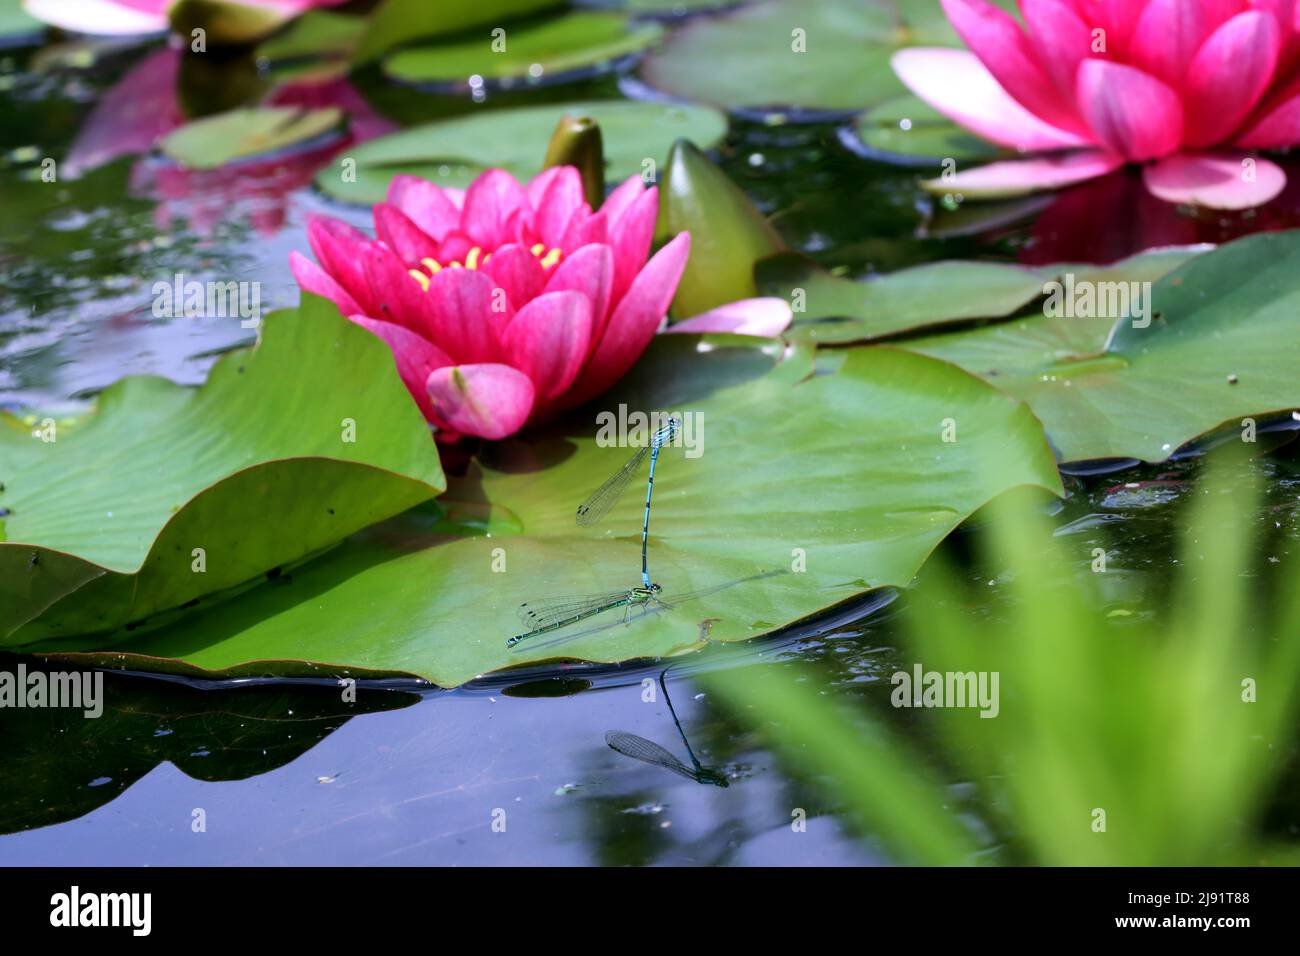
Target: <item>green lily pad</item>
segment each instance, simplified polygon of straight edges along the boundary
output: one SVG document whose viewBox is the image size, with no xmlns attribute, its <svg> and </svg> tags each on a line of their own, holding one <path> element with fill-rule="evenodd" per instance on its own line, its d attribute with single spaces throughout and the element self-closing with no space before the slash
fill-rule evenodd
<svg viewBox="0 0 1300 956">
<path fill-rule="evenodd" d="M 667 18 L 678 18 L 705 12 L 710 12 L 736 6 L 745 0 L 576 0 L 576 6 L 596 9 L 621 10 L 640 15 Z"/>
<path fill-rule="evenodd" d="M 1088 281 L 1103 281 L 1119 276 L 1138 281 L 1154 281 L 1202 251 L 1196 247 L 1148 251 L 1110 267 L 1064 265 L 1034 268 L 1002 263 L 962 260 L 931 263 L 860 281 L 833 275 L 797 253 L 774 256 L 758 262 L 755 271 L 761 294 L 785 298 L 796 312 L 787 338 L 833 344 L 876 339 L 974 319 L 1007 317 L 1044 295 L 1045 284 L 1068 271 Z"/>
<path fill-rule="evenodd" d="M 562 0 L 413 0 L 383 0 L 369 16 L 366 31 L 354 53 L 354 63 L 359 66 L 375 61 L 390 49 L 430 37 L 445 36 L 484 26 L 498 26 L 520 17 L 540 12 L 563 5 Z"/>
<path fill-rule="evenodd" d="M 945 157 L 965 163 L 990 161 L 1009 157 L 1013 154 L 981 139 L 958 125 L 915 96 L 907 95 L 884 102 L 856 119 L 853 126 L 858 142 L 870 153 L 896 161 L 919 165 L 938 165 Z"/>
<path fill-rule="evenodd" d="M 397 376 L 389 350 L 370 334 L 341 318 L 332 304 L 309 297 L 298 311 L 268 316 L 259 345 L 224 356 L 197 391 L 154 377 L 127 377 L 100 395 L 96 411 L 70 431 L 32 429 L 0 414 L 0 569 L 0 645 L 19 645 L 40 638 L 111 630 L 245 582 L 318 551 L 367 526 L 432 497 L 445 487 L 436 449 L 421 415 Z"/>
<path fill-rule="evenodd" d="M 441 89 L 468 88 L 468 78 L 474 75 L 503 84 L 516 80 L 555 82 L 644 49 L 661 39 L 663 27 L 651 22 L 632 23 L 626 15 L 610 13 L 579 12 L 502 27 L 497 38 L 485 31 L 469 37 L 457 37 L 436 44 L 404 49 L 384 59 L 383 70 L 393 80 L 411 85 Z M 498 39 L 505 47 L 498 52 L 494 47 Z"/>
<path fill-rule="evenodd" d="M 979 329 L 909 341 L 906 348 L 955 363 L 1031 404 L 1064 460 L 1135 458 L 1153 462 L 1163 461 L 1184 444 L 1224 424 L 1240 427 L 1241 418 L 1300 408 L 1300 383 L 1295 376 L 1294 355 L 1285 345 L 1294 340 L 1294 318 L 1300 303 L 1300 232 L 1249 236 L 1194 258 L 1152 285 L 1150 326 L 1142 329 L 1112 313 L 1098 318 L 1031 316 Z M 1088 277 L 1098 281 L 1142 281 L 1150 275 L 1130 274 L 1121 264 Z"/>
<path fill-rule="evenodd" d="M 16 45 L 29 38 L 37 39 L 45 29 L 45 24 L 30 15 L 22 8 L 20 0 L 0 0 L 0 46 Z"/>
<path fill-rule="evenodd" d="M 326 9 L 310 10 L 297 19 L 284 30 L 261 43 L 256 49 L 256 58 L 263 63 L 274 64 L 320 58 L 348 57 L 359 41 L 366 28 L 366 20 L 362 17 L 337 13 Z"/>
<path fill-rule="evenodd" d="M 933 548 L 968 515 L 1009 487 L 1032 484 L 1060 494 L 1058 472 L 1040 426 L 1027 407 L 950 365 L 889 347 L 851 350 L 837 369 L 813 370 L 811 349 L 745 337 L 672 335 L 659 337 L 619 391 L 603 398 L 600 407 L 684 412 L 690 447 L 665 450 L 656 472 L 649 568 L 673 609 L 633 615 L 625 628 L 617 611 L 508 647 L 505 640 L 521 631 L 518 604 L 550 596 L 627 588 L 639 581 L 641 507 L 633 490 L 599 526 L 581 529 L 574 520 L 577 503 L 630 456 L 628 448 L 597 447 L 594 419 L 493 446 L 448 488 L 448 509 L 466 514 L 452 522 L 423 508 L 369 529 L 332 552 L 293 571 L 290 580 L 259 587 L 193 618 L 135 637 L 92 662 L 203 674 L 408 673 L 450 686 L 510 665 L 566 658 L 599 661 L 670 655 L 710 641 L 736 641 L 758 636 L 888 585 L 907 585 Z M 957 441 L 942 441 L 945 418 L 955 419 Z M 59 650 L 96 651 L 93 642 Z"/>
<path fill-rule="evenodd" d="M 294 107 L 260 107 L 235 110 L 189 122 L 169 134 L 160 144 L 164 154 L 185 166 L 196 169 L 211 169 L 234 162 L 264 159 L 274 155 L 316 144 L 328 136 L 338 133 L 343 119 L 342 111 L 333 107 L 311 110 Z"/>
<path fill-rule="evenodd" d="M 611 100 L 579 102 L 487 112 L 420 126 L 372 140 L 349 151 L 346 158 L 355 162 L 355 176 L 333 164 L 316 175 L 316 186 L 336 200 L 368 205 L 384 201 L 391 178 L 400 173 L 419 175 L 445 187 L 465 188 L 480 171 L 492 167 L 503 168 L 523 180 L 539 173 L 555 127 L 564 115 L 592 117 L 601 126 L 606 161 L 606 180 L 613 183 L 644 172 L 646 160 L 661 164 L 674 140 L 685 137 L 707 149 L 726 133 L 726 120 L 720 113 L 707 108 Z"/>
<path fill-rule="evenodd" d="M 719 16 L 695 18 L 671 36 L 660 49 L 645 58 L 638 75 L 652 88 L 685 101 L 701 101 L 738 112 L 834 114 L 853 113 L 896 98 L 907 92 L 890 68 L 890 56 L 903 46 L 923 40 L 937 42 L 956 41 L 946 29 L 938 2 L 903 3 L 892 0 L 772 0 L 745 6 Z"/>
</svg>

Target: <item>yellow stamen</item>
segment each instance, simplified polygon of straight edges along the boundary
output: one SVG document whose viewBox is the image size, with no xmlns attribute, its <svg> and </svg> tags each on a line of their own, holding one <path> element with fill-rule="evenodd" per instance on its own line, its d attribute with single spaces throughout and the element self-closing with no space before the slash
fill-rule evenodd
<svg viewBox="0 0 1300 956">
<path fill-rule="evenodd" d="M 481 252 L 481 247 L 472 247 L 467 254 L 465 264 L 468 269 L 477 269 L 478 265 L 478 259 Z"/>
<path fill-rule="evenodd" d="M 409 274 L 421 284 L 424 291 L 429 291 L 430 281 L 428 276 L 416 269 L 409 270 Z"/>
<path fill-rule="evenodd" d="M 559 260 L 562 254 L 560 248 L 552 248 L 542 260 L 540 264 L 544 268 L 549 268 L 555 265 Z"/>
<path fill-rule="evenodd" d="M 436 274 L 441 271 L 442 265 L 432 258 L 426 258 L 422 260 L 422 264 L 428 268 L 431 274 Z"/>
<path fill-rule="evenodd" d="M 454 261 L 449 264 L 449 268 L 457 269 L 462 268 L 462 263 L 458 261 Z"/>
<path fill-rule="evenodd" d="M 535 256 L 540 256 L 545 250 L 545 243 L 538 243 L 531 247 L 531 253 Z"/>
</svg>

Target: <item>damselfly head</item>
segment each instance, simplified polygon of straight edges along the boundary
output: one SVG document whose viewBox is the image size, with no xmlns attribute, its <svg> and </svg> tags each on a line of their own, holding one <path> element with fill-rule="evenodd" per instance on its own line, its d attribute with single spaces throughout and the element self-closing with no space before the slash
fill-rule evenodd
<svg viewBox="0 0 1300 956">
<path fill-rule="evenodd" d="M 657 430 L 652 439 L 652 445 L 655 447 L 661 447 L 673 441 L 682 427 L 682 422 L 680 418 L 676 416 L 670 416 L 667 422 L 664 426 Z"/>
</svg>

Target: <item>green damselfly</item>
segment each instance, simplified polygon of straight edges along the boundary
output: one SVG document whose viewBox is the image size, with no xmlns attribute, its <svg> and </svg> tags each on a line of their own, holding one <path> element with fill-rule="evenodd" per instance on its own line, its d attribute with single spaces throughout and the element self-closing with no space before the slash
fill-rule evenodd
<svg viewBox="0 0 1300 956">
<path fill-rule="evenodd" d="M 527 638 L 560 629 L 602 613 L 620 608 L 624 608 L 624 623 L 631 608 L 640 607 L 653 603 L 666 607 L 658 597 L 661 588 L 657 583 L 644 587 L 632 587 L 625 590 L 592 595 L 554 598 L 523 603 L 519 609 L 519 617 L 528 630 L 506 640 L 506 645 L 512 648 Z"/>
</svg>

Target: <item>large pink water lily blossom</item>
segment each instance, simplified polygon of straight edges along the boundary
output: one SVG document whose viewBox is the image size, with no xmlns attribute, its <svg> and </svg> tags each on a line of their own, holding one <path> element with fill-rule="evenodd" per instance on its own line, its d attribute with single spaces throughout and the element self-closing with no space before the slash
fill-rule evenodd
<svg viewBox="0 0 1300 956">
<path fill-rule="evenodd" d="M 941 0 L 949 20 L 969 49 L 909 48 L 894 54 L 893 68 L 905 85 L 935 109 L 990 142 L 1038 157 L 993 163 L 926 184 L 936 191 L 974 197 L 1003 196 L 1055 188 L 1109 173 L 1127 163 L 1141 163 L 1147 188 L 1162 200 L 1229 209 L 1251 208 L 1275 197 L 1286 184 L 1285 172 L 1252 152 L 1300 144 L 1300 34 L 1297 30 L 1298 0 L 1018 0 L 1024 27 L 1008 13 L 983 0 Z"/>
<path fill-rule="evenodd" d="M 52 26 L 71 31 L 96 35 L 139 35 L 166 31 L 169 25 L 167 13 L 176 0 L 23 0 L 23 6 L 30 15 Z M 315 7 L 337 6 L 347 0 L 228 0 L 230 5 L 268 10 L 290 18 Z"/>
<path fill-rule="evenodd" d="M 374 207 L 375 241 L 340 221 L 318 217 L 309 223 L 309 239 L 319 265 L 294 252 L 290 264 L 302 288 L 334 301 L 345 315 L 386 342 L 392 348 L 399 373 L 428 421 L 444 432 L 498 439 L 601 393 L 624 375 L 658 332 L 688 260 L 690 236 L 680 232 L 650 258 L 658 209 L 658 191 L 634 176 L 615 189 L 596 212 L 585 202 L 580 172 L 568 166 L 548 168 L 525 185 L 503 170 L 486 170 L 462 193 L 406 174 L 393 177 L 386 201 Z M 779 333 L 789 321 L 775 322 L 767 300 L 750 300 L 728 314 L 706 316 L 708 330 Z"/>
</svg>

